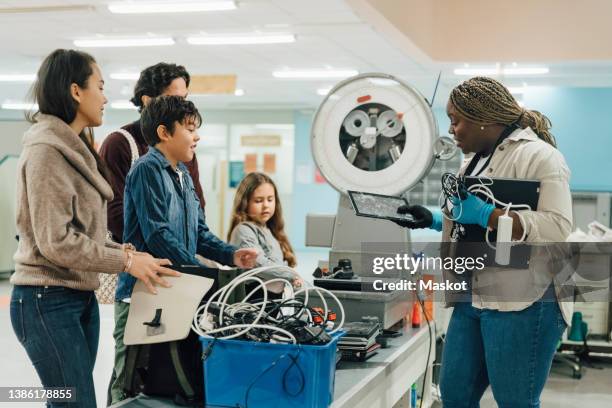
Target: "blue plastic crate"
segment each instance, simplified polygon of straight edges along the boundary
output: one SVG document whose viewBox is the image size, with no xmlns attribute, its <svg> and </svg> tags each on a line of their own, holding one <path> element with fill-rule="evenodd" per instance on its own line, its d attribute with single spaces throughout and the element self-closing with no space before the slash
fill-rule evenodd
<svg viewBox="0 0 612 408">
<path fill-rule="evenodd" d="M 322 346 L 308 345 L 275 344 L 236 340 L 215 340 L 208 356 L 204 362 L 204 382 L 207 407 L 224 407 L 277 408 L 295 407 L 326 408 L 333 401 L 337 342 L 344 333 L 338 332 L 332 335 L 331 343 Z M 212 337 L 200 337 L 204 351 L 213 341 Z"/>
</svg>

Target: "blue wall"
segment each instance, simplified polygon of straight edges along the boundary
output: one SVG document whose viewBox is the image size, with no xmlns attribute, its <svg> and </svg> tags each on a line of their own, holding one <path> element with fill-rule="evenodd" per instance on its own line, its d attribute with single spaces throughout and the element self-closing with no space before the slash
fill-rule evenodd
<svg viewBox="0 0 612 408">
<path fill-rule="evenodd" d="M 294 179 L 294 185 L 292 201 L 291 242 L 296 250 L 305 250 L 305 226 L 306 214 L 310 213 L 325 214 L 335 214 L 338 206 L 339 193 L 327 183 L 320 184 L 314 183 L 314 173 L 316 169 L 311 153 L 310 140 L 311 123 L 314 112 L 306 111 L 296 111 L 294 116 L 295 134 Z"/>
<path fill-rule="evenodd" d="M 550 87 L 528 87 L 522 98 L 526 109 L 535 109 L 545 114 L 552 122 L 552 132 L 557 141 L 559 150 L 563 153 L 571 171 L 570 185 L 573 191 L 612 191 L 612 88 L 572 88 Z M 434 113 L 438 123 L 440 134 L 448 134 L 449 121 L 443 108 L 435 108 Z"/>
<path fill-rule="evenodd" d="M 570 182 L 572 190 L 593 191 L 612 191 L 612 88 L 528 88 L 523 97 L 526 108 L 538 110 L 548 116 L 552 123 L 552 133 L 556 137 L 559 149 L 563 154 L 572 173 Z"/>
<path fill-rule="evenodd" d="M 434 107 L 433 112 L 436 120 L 438 124 L 438 129 L 439 135 L 445 135 L 450 136 L 448 132 L 450 125 L 450 120 L 446 113 L 446 109 L 441 107 Z"/>
</svg>

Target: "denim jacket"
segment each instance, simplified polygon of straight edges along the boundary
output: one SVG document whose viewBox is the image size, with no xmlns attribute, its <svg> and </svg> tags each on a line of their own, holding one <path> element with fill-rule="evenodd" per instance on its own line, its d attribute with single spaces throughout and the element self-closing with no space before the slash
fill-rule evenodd
<svg viewBox="0 0 612 408">
<path fill-rule="evenodd" d="M 159 150 L 153 147 L 143 156 L 137 160 L 126 178 L 124 198 L 124 229 L 123 242 L 133 244 L 139 252 L 147 252 L 158 258 L 167 258 L 175 265 L 199 265 L 195 257 L 196 253 L 226 265 L 233 265 L 233 256 L 236 248 L 223 242 L 210 231 L 205 222 L 205 217 L 198 200 L 192 180 L 184 163 L 179 163 L 177 167 L 182 174 L 182 184 L 178 174 Z M 130 298 L 136 279 L 123 271 L 119 277 L 116 294 L 116 301 Z"/>
</svg>

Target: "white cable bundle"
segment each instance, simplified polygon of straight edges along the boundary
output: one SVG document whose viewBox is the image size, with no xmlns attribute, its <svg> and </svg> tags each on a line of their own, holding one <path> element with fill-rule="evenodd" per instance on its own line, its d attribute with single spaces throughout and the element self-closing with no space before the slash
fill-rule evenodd
<svg viewBox="0 0 612 408">
<path fill-rule="evenodd" d="M 490 177 L 482 176 L 478 178 L 481 182 L 480 184 L 474 184 L 467 188 L 468 192 L 475 194 L 479 193 L 486 197 L 485 201 L 496 203 L 506 210 L 507 214 L 510 210 L 523 209 L 532 210 L 531 206 L 524 204 L 519 204 L 515 205 L 511 203 L 505 203 L 495 198 L 495 197 L 492 191 L 488 186 L 493 185 L 493 181 Z M 463 209 L 461 201 L 459 201 L 459 213 L 456 217 L 452 217 L 442 211 L 443 216 L 451 221 L 456 221 L 461 217 Z M 489 233 L 490 229 L 486 228 L 485 240 L 489 247 L 495 249 L 495 246 L 492 245 L 489 239 Z M 517 242 L 519 243 L 524 241 L 526 237 L 526 228 L 523 228 L 523 235 Z M 439 202 L 442 203 L 444 196 L 443 192 L 441 192 Z M 485 184 L 481 179 L 486 179 L 490 181 L 489 183 Z M 458 185 L 457 183 L 457 188 L 456 195 L 459 196 Z M 517 212 L 518 217 L 522 220 L 522 216 Z M 450 202 L 454 205 L 456 204 Z"/>
<path fill-rule="evenodd" d="M 286 279 L 276 278 L 266 282 L 255 276 L 271 269 L 288 272 L 301 279 L 300 275 L 290 267 L 284 266 L 267 266 L 253 269 L 235 278 L 227 285 L 215 292 L 206 303 L 197 309 L 192 324 L 192 329 L 201 336 L 210 337 L 214 334 L 231 330 L 239 330 L 232 334 L 215 338 L 224 339 L 230 339 L 242 336 L 254 328 L 274 331 L 280 334 L 274 337 L 276 341 L 297 343 L 295 337 L 288 331 L 278 327 L 259 323 L 265 312 L 268 301 L 267 283 L 278 282 L 283 282 L 289 290 L 290 296 L 273 302 L 283 302 L 303 293 L 304 297 L 304 305 L 307 306 L 310 291 L 315 291 L 322 301 L 325 318 L 328 314 L 327 304 L 322 293 L 328 294 L 338 305 L 342 317 L 339 324 L 328 334 L 336 333 L 344 324 L 345 316 L 342 304 L 333 293 L 325 289 L 312 286 L 302 288 L 294 293 L 292 283 Z M 251 324 L 236 324 L 215 329 L 208 319 L 208 308 L 213 303 L 220 304 L 219 323 L 221 327 L 225 312 L 232 313 L 243 310 L 258 311 L 256 318 Z M 232 304 L 227 304 L 230 295 L 239 285 L 249 281 L 255 281 L 258 286 L 254 289 L 240 302 Z M 263 292 L 263 301 L 253 304 L 246 301 L 260 288 Z M 304 307 L 298 318 L 305 312 L 312 318 L 308 310 Z"/>
</svg>

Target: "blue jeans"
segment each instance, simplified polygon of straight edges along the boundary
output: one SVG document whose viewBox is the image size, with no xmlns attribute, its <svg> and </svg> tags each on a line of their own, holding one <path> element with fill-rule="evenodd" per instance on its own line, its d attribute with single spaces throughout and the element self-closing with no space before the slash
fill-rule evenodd
<svg viewBox="0 0 612 408">
<path fill-rule="evenodd" d="M 559 308 L 557 301 L 553 299 L 540 300 L 522 311 L 506 312 L 474 308 L 470 303 L 456 303 L 448 329 L 443 354 L 440 384 L 442 399 L 444 408 L 478 408 L 480 399 L 487 387 L 491 385 L 492 391 L 499 408 L 540 408 L 540 396 L 548 376 L 557 344 L 566 326 Z"/>
<path fill-rule="evenodd" d="M 53 402 L 47 403 L 47 407 L 80 407 L 87 408 L 96 407 L 96 402 L 93 378 L 93 371 L 98 345 L 100 322 L 98 305 L 93 291 L 80 291 L 58 286 L 17 286 L 13 288 L 10 307 L 11 322 L 16 336 L 25 349 L 44 387 L 75 387 L 76 402 L 68 403 Z"/>
</svg>

